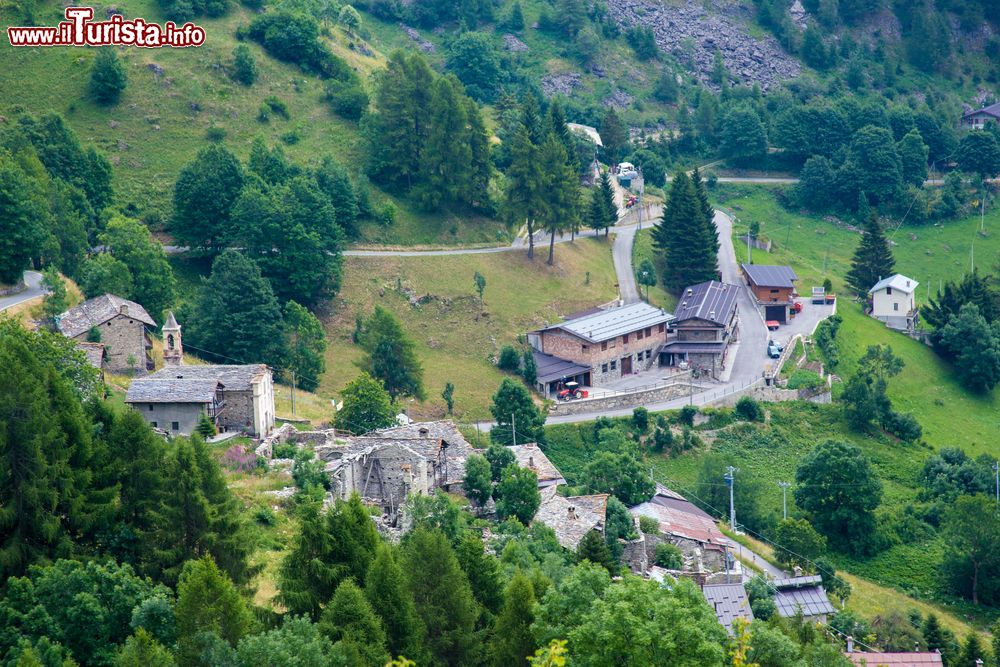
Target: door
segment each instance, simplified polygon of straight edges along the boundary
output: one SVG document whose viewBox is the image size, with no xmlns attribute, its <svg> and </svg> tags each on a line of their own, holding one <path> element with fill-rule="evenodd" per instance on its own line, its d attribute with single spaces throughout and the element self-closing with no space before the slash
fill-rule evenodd
<svg viewBox="0 0 1000 667">
<path fill-rule="evenodd" d="M 788 308 L 784 305 L 779 306 L 765 306 L 765 320 L 774 320 L 784 324 L 787 318 L 786 313 Z"/>
<path fill-rule="evenodd" d="M 621 366 L 622 376 L 627 375 L 632 373 L 632 356 L 628 356 L 621 359 Z"/>
</svg>

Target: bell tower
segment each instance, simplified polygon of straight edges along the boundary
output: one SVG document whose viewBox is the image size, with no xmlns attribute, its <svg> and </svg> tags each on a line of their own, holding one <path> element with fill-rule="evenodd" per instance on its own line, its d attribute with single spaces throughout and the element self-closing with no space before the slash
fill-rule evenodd
<svg viewBox="0 0 1000 667">
<path fill-rule="evenodd" d="M 183 364 L 183 349 L 181 331 L 181 326 L 178 324 L 172 311 L 169 312 L 167 320 L 162 327 L 163 341 L 163 352 L 164 362 L 166 366 L 178 366 Z"/>
</svg>

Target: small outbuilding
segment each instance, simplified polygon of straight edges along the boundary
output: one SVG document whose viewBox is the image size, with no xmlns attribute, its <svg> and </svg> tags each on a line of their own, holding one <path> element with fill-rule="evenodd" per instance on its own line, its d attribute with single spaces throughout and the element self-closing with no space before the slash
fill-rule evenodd
<svg viewBox="0 0 1000 667">
<path fill-rule="evenodd" d="M 777 321 L 785 324 L 789 318 L 791 309 L 794 304 L 795 287 L 794 283 L 798 278 L 793 269 L 788 266 L 772 265 L 759 265 L 742 263 L 741 268 L 743 275 L 762 311 L 765 321 Z"/>
<path fill-rule="evenodd" d="M 918 311 L 915 303 L 915 294 L 919 283 L 901 274 L 895 274 L 887 278 L 880 280 L 869 292 L 871 299 L 871 308 L 870 315 L 892 329 L 902 331 L 913 331 L 919 321 Z"/>
</svg>

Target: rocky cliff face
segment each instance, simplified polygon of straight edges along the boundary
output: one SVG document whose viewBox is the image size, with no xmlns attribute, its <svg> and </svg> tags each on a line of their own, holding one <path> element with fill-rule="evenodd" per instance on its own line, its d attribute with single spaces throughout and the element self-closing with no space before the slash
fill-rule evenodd
<svg viewBox="0 0 1000 667">
<path fill-rule="evenodd" d="M 668 4 L 654 0 L 608 0 L 610 14 L 623 31 L 635 26 L 646 26 L 653 30 L 658 46 L 664 51 L 674 56 L 702 81 L 714 89 L 718 88 L 711 80 L 716 49 L 720 51 L 726 68 L 737 81 L 750 85 L 757 82 L 764 91 L 780 81 L 796 77 L 802 71 L 799 63 L 785 51 L 772 36 L 757 40 L 749 35 L 745 22 L 751 18 L 748 1 L 741 3 L 730 0 L 715 0 L 709 3 L 711 9 L 707 10 L 702 1 L 684 0 Z"/>
</svg>

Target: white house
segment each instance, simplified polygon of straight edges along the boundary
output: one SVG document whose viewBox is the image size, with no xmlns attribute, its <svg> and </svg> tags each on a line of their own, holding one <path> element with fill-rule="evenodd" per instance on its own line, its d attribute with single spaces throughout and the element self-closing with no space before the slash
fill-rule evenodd
<svg viewBox="0 0 1000 667">
<path fill-rule="evenodd" d="M 918 321 L 918 315 L 915 303 L 915 292 L 919 283 L 900 274 L 896 274 L 881 280 L 868 292 L 872 299 L 872 309 L 870 315 L 886 324 L 890 328 L 903 331 L 913 331 Z"/>
</svg>

